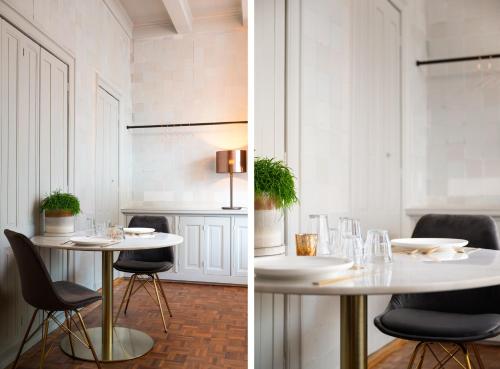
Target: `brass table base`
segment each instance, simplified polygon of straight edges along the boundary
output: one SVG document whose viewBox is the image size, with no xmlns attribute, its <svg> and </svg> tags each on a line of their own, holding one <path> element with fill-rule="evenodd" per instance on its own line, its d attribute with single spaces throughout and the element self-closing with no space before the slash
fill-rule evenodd
<svg viewBox="0 0 500 369">
<path fill-rule="evenodd" d="M 367 369 L 367 296 L 359 295 L 353 296 L 341 296 L 341 369 Z"/>
<path fill-rule="evenodd" d="M 103 360 L 102 349 L 102 329 L 98 327 L 88 329 L 88 333 L 93 344 L 98 358 L 103 362 L 110 362 L 131 360 L 142 356 L 149 352 L 152 348 L 154 344 L 153 339 L 145 333 L 137 330 L 121 327 L 113 327 L 113 337 L 112 356 Z M 61 342 L 60 346 L 63 352 L 72 357 L 88 361 L 94 361 L 91 351 L 76 339 L 73 339 L 74 356 L 72 353 L 71 346 L 67 335 Z"/>
</svg>

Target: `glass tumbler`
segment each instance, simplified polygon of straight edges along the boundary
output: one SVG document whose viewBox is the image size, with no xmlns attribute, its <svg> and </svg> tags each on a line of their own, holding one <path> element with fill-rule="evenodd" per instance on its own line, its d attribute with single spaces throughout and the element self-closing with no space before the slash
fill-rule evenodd
<svg viewBox="0 0 500 369">
<path fill-rule="evenodd" d="M 384 230 L 368 230 L 367 235 L 366 242 L 365 240 L 366 259 L 368 263 L 379 264 L 388 263 L 392 263 L 392 254 L 391 243 L 389 238 L 388 231 Z"/>
<path fill-rule="evenodd" d="M 339 219 L 338 226 L 340 255 L 349 258 L 353 255 L 354 251 L 349 249 L 354 246 L 358 247 L 358 239 L 362 240 L 361 228 L 359 220 L 350 218 L 343 217 Z M 357 241 L 353 241 L 354 238 Z"/>
<path fill-rule="evenodd" d="M 296 242 L 296 256 L 315 256 L 317 250 L 318 234 L 295 234 Z"/>
<path fill-rule="evenodd" d="M 311 234 L 317 234 L 318 236 L 316 255 L 320 256 L 325 255 L 330 255 L 330 239 L 328 223 L 328 216 L 321 214 L 319 215 L 309 215 L 309 228 Z"/>
</svg>

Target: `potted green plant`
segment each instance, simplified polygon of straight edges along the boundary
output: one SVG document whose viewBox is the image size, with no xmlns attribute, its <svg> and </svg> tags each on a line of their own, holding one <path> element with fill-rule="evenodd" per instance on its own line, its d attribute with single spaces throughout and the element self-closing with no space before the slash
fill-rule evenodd
<svg viewBox="0 0 500 369">
<path fill-rule="evenodd" d="M 74 233 L 74 216 L 80 213 L 80 203 L 77 197 L 69 193 L 64 193 L 59 190 L 56 190 L 42 200 L 40 207 L 41 212 L 44 214 L 45 226 L 45 233 L 61 234 Z"/>
<path fill-rule="evenodd" d="M 274 255 L 284 253 L 282 230 L 283 230 L 282 219 L 283 211 L 289 208 L 293 205 L 298 202 L 295 186 L 294 177 L 291 169 L 282 162 L 273 158 L 257 157 L 254 162 L 254 191 L 255 197 L 254 202 L 255 216 L 254 214 L 255 228 L 254 242 L 255 244 L 255 256 Z"/>
</svg>

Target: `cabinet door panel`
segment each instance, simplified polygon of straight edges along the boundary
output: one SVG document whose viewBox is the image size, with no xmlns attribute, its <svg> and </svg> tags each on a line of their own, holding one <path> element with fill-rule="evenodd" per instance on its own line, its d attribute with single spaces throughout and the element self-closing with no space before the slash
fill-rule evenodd
<svg viewBox="0 0 500 369">
<path fill-rule="evenodd" d="M 230 252 L 231 248 L 230 235 L 230 218 L 214 217 L 206 217 L 205 221 L 205 270 L 206 274 L 217 275 L 230 275 Z"/>
<path fill-rule="evenodd" d="M 179 262 L 180 271 L 192 274 L 203 274 L 203 251 L 204 235 L 203 233 L 204 217 L 195 217 L 183 216 L 179 218 L 179 234 L 184 237 L 184 242 L 179 246 L 180 264 Z"/>
<path fill-rule="evenodd" d="M 248 221 L 247 217 L 235 217 L 234 220 L 232 240 L 232 270 L 231 275 L 236 276 L 247 276 L 248 274 Z"/>
</svg>

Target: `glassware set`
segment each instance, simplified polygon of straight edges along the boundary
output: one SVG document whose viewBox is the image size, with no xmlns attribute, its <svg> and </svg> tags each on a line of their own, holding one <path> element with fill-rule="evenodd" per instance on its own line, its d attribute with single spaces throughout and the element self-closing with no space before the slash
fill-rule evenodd
<svg viewBox="0 0 500 369">
<path fill-rule="evenodd" d="M 345 217 L 338 218 L 338 228 L 328 228 L 328 215 L 309 215 L 309 233 L 305 234 L 296 235 L 297 255 L 337 256 L 351 259 L 355 265 L 360 266 L 368 264 L 383 264 L 392 262 L 392 250 L 388 231 L 371 229 L 367 231 L 367 235 L 366 240 L 363 240 L 360 222 L 356 219 Z"/>
<path fill-rule="evenodd" d="M 85 233 L 87 237 L 103 237 L 115 240 L 121 240 L 125 238 L 124 233 L 123 226 L 117 225 L 112 225 L 111 221 L 107 221 L 96 223 L 95 219 L 92 215 L 86 219 L 87 221 L 87 225 Z"/>
</svg>

